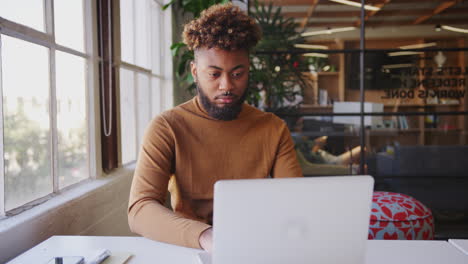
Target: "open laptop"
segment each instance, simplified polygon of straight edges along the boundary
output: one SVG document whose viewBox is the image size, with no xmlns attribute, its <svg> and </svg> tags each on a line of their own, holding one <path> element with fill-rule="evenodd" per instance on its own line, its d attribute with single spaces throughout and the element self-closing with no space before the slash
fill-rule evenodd
<svg viewBox="0 0 468 264">
<path fill-rule="evenodd" d="M 269 179 L 229 180 L 218 181 L 215 185 L 214 197 L 213 254 L 199 253 L 200 262 L 204 264 L 285 264 L 336 263 L 359 264 L 364 263 L 374 179 L 370 176 L 337 176 L 335 177 L 324 177 Z"/>
</svg>

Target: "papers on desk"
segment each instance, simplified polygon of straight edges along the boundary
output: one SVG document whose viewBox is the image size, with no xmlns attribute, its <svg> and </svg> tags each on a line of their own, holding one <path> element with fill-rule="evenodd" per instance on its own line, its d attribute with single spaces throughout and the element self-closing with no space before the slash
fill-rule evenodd
<svg viewBox="0 0 468 264">
<path fill-rule="evenodd" d="M 106 259 L 101 263 L 103 264 L 124 264 L 133 256 L 131 253 L 125 252 L 112 252 L 112 255 L 111 255 Z"/>
<path fill-rule="evenodd" d="M 110 251 L 105 249 L 101 249 L 94 252 L 85 258 L 85 264 L 125 264 L 132 256 L 132 254 L 128 252 Z"/>
<path fill-rule="evenodd" d="M 111 255 L 111 252 L 109 250 L 105 249 L 98 249 L 100 250 L 96 250 L 93 255 L 89 258 L 85 258 L 87 259 L 87 264 L 100 264 Z"/>
</svg>

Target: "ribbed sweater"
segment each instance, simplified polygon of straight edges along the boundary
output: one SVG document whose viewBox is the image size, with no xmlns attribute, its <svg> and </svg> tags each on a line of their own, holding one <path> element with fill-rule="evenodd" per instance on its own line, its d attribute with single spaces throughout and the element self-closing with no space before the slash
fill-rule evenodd
<svg viewBox="0 0 468 264">
<path fill-rule="evenodd" d="M 230 121 L 220 121 L 209 116 L 200 103 L 197 96 L 193 99 L 161 114 L 153 119 L 146 130 L 139 155 L 130 192 L 128 215 L 129 224 L 132 231 L 150 239 L 192 248 L 200 248 L 199 241 L 200 234 L 212 225 L 213 207 L 213 189 L 215 181 L 223 179 L 245 179 L 273 177 L 301 177 L 302 173 L 295 154 L 294 145 L 287 127 L 284 121 L 272 114 L 263 112 L 244 103 L 237 119 Z M 171 194 L 172 211 L 164 206 L 168 190 Z"/>
</svg>

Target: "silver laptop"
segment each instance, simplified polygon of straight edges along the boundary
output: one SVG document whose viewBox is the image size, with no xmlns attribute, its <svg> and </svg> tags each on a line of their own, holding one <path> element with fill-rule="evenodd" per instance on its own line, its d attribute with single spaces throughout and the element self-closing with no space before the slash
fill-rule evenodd
<svg viewBox="0 0 468 264">
<path fill-rule="evenodd" d="M 367 239 L 374 178 L 370 176 L 341 176 L 337 177 L 323 177 L 272 179 L 230 180 L 219 181 L 215 184 L 213 230 L 213 256 L 204 253 L 200 254 L 200 261 L 205 264 L 211 263 L 216 264 L 285 264 L 336 263 L 359 264 L 364 263 L 365 247 Z"/>
</svg>

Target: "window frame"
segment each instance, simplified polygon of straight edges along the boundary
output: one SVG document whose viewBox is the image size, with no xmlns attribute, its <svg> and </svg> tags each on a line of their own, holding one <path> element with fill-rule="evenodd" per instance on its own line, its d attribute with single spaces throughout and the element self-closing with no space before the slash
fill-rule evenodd
<svg viewBox="0 0 468 264">
<path fill-rule="evenodd" d="M 133 19 L 132 23 L 133 37 L 133 54 L 134 62 L 130 63 L 122 60 L 121 55 L 122 46 L 117 47 L 119 56 L 115 66 L 119 69 L 115 71 L 119 81 L 115 84 L 119 87 L 115 90 L 120 91 L 120 69 L 124 69 L 132 72 L 133 76 L 133 96 L 136 103 L 138 96 L 138 75 L 142 74 L 148 77 L 149 101 L 148 110 L 150 113 L 150 121 L 154 115 L 154 110 L 155 104 L 159 109 L 159 113 L 173 106 L 172 97 L 172 91 L 173 87 L 172 80 L 172 57 L 169 51 L 169 48 L 172 42 L 172 28 L 164 26 L 171 23 L 171 7 L 165 10 L 160 11 L 159 23 L 156 23 L 152 14 L 152 10 L 148 10 L 149 14 L 147 18 L 150 48 L 150 56 L 149 68 L 147 68 L 137 65 L 136 60 L 136 9 L 133 5 Z M 118 126 L 119 166 L 124 166 L 136 163 L 141 142 L 140 134 L 144 131 L 139 130 L 139 114 L 141 110 L 135 102 L 134 120 L 136 125 L 135 130 L 135 138 L 133 139 L 135 143 L 135 159 L 124 163 L 122 160 L 122 122 L 120 114 L 120 99 L 119 104 L 114 108 L 118 109 L 117 119 L 119 124 Z M 158 60 L 154 61 L 151 47 L 155 36 L 153 26 L 157 24 L 159 28 L 159 56 Z M 119 23 L 114 23 L 115 38 L 118 43 L 122 43 L 121 38 L 121 30 L 120 20 Z M 148 2 L 157 5 L 157 8 L 161 8 L 165 5 L 159 0 L 148 0 Z M 153 90 L 153 78 L 157 78 L 160 84 L 158 90 Z M 160 64 L 158 74 L 153 71 L 155 62 Z M 154 93 L 159 93 L 159 100 L 153 101 Z M 120 12 L 120 1 L 115 1 L 119 4 L 118 12 Z"/>
<path fill-rule="evenodd" d="M 1 145 L 0 152 L 1 157 L 0 166 L 2 173 L 0 176 L 0 219 L 17 214 L 46 201 L 60 193 L 90 180 L 91 179 L 96 179 L 101 173 L 98 167 L 97 152 L 100 150 L 96 147 L 96 119 L 94 115 L 96 107 L 96 97 L 95 93 L 96 81 L 96 62 L 101 59 L 95 56 L 96 52 L 96 26 L 95 5 L 92 0 L 83 0 L 84 32 L 84 53 L 61 45 L 55 42 L 54 21 L 54 4 L 53 0 L 44 0 L 44 13 L 45 33 L 24 25 L 0 17 L 0 52 L 2 35 L 4 35 L 44 47 L 48 49 L 49 69 L 48 67 L 49 77 L 49 122 L 50 130 L 49 132 L 51 156 L 51 174 L 53 185 L 52 193 L 29 202 L 7 211 L 5 207 L 5 185 L 3 137 L 4 133 L 2 73 L 1 69 L 2 63 L 2 59 L 0 55 L 0 91 L 2 95 L 0 99 L 0 141 Z M 87 153 L 87 177 L 79 182 L 59 189 L 58 160 L 58 145 L 56 91 L 56 52 L 59 51 L 85 59 L 86 68 L 85 85 L 85 101 L 87 130 L 86 129 L 87 141 L 86 145 Z"/>
<path fill-rule="evenodd" d="M 45 202 L 61 193 L 79 186 L 83 186 L 105 174 L 109 173 L 116 168 L 134 164 L 136 159 L 126 164 L 121 163 L 121 153 L 119 103 L 119 71 L 120 67 L 133 71 L 135 77 L 140 73 L 146 75 L 148 79 L 150 98 L 153 98 L 152 79 L 157 78 L 160 85 L 158 90 L 159 98 L 150 104 L 148 110 L 152 116 L 173 106 L 173 74 L 172 55 L 168 52 L 172 41 L 172 27 L 164 28 L 165 24 L 172 25 L 172 12 L 171 7 L 164 11 L 160 11 L 161 16 L 158 24 L 160 28 L 159 63 L 165 67 L 160 66 L 160 73 L 153 73 L 153 59 L 150 60 L 151 69 L 148 69 L 120 61 L 120 27 L 119 14 L 120 10 L 119 1 L 103 0 L 96 1 L 88 0 L 83 0 L 84 16 L 85 51 L 81 52 L 56 43 L 54 37 L 53 0 L 44 0 L 45 15 L 44 22 L 48 24 L 45 28 L 45 32 L 39 31 L 18 23 L 0 17 L 0 41 L 3 34 L 21 40 L 36 44 L 49 49 L 49 76 L 50 80 L 49 95 L 50 103 L 48 107 L 50 112 L 49 120 L 50 128 L 49 137 L 55 138 L 50 144 L 52 155 L 51 169 L 53 180 L 53 192 L 49 194 L 6 212 L 4 203 L 5 183 L 4 174 L 0 175 L 0 220 L 20 213 Z M 86 95 L 87 133 L 88 169 L 89 173 L 88 178 L 64 188 L 58 189 L 58 180 L 57 127 L 56 122 L 57 118 L 55 96 L 55 51 L 60 51 L 83 58 L 86 62 Z M 109 89 L 108 82 L 104 81 L 104 87 L 100 87 L 102 78 L 99 66 L 107 63 L 106 55 L 109 51 L 104 49 L 103 57 L 99 48 L 104 38 L 99 37 L 101 26 L 98 16 L 100 11 L 100 5 L 107 5 L 108 1 L 112 3 L 111 12 L 112 29 L 111 38 L 106 40 L 112 42 L 113 76 L 112 94 L 108 93 Z M 109 99 L 114 103 L 113 112 L 114 117 L 110 124 L 114 132 L 110 140 L 104 135 L 103 122 L 103 110 L 109 109 Z M 3 95 L 0 99 L 0 143 L 3 143 Z M 161 0 L 149 0 L 161 7 L 164 5 Z M 1 157 L 0 168 L 4 172 L 4 156 Z M 137 133 L 135 139 L 137 155 L 139 146 Z M 0 56 L 0 81 L 1 81 L 1 61 Z M 4 155 L 2 147 L 0 151 L 0 155 Z M 0 83 L 0 92 L 3 92 L 2 87 Z M 139 115 L 135 112 L 136 121 Z M 157 104 L 157 110 L 153 107 Z M 111 155 L 115 155 L 113 160 Z"/>
</svg>

